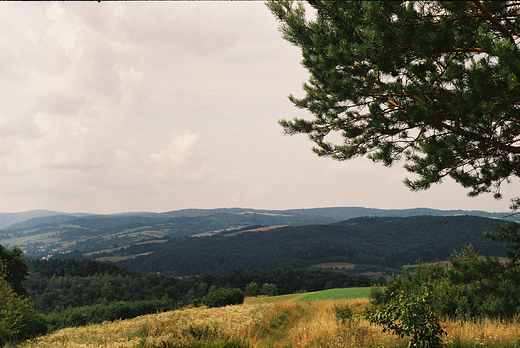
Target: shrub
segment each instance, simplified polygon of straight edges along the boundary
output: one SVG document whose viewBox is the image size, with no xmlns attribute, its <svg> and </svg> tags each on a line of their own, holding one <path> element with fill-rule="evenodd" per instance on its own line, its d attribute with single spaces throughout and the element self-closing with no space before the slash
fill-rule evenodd
<svg viewBox="0 0 520 348">
<path fill-rule="evenodd" d="M 254 282 L 250 282 L 245 288 L 245 295 L 254 297 L 259 295 L 261 294 L 261 290 L 258 284 Z"/>
<path fill-rule="evenodd" d="M 203 302 L 206 306 L 210 308 L 215 307 L 220 307 L 237 304 L 242 304 L 244 300 L 245 296 L 243 292 L 239 288 L 232 289 L 223 287 L 225 288 L 220 288 L 204 297 Z"/>
<path fill-rule="evenodd" d="M 335 304 L 333 310 L 334 313 L 337 320 L 342 322 L 342 324 L 352 321 L 354 315 L 353 311 L 348 304 L 344 303 L 340 304 Z"/>
<path fill-rule="evenodd" d="M 195 307 L 200 307 L 203 303 L 201 299 L 199 298 L 195 298 L 191 301 L 191 305 Z"/>
<path fill-rule="evenodd" d="M 271 296 L 275 296 L 279 293 L 278 292 L 276 285 L 267 283 L 264 283 L 262 287 L 262 294 L 264 295 Z"/>
<path fill-rule="evenodd" d="M 409 347 L 426 348 L 442 347 L 442 337 L 445 333 L 440 324 L 440 319 L 435 310 L 432 297 L 427 287 L 423 287 L 422 294 L 414 294 L 398 292 L 395 297 L 395 300 L 386 305 L 382 308 L 371 311 L 368 318 L 370 322 L 383 326 L 383 331 L 389 331 L 402 337 L 408 336 L 412 338 L 409 343 Z"/>
<path fill-rule="evenodd" d="M 0 347 L 9 341 L 18 341 L 34 337 L 47 332 L 47 324 L 45 318 L 35 310 L 34 305 L 29 299 L 19 297 L 4 279 L 0 276 Z"/>
</svg>

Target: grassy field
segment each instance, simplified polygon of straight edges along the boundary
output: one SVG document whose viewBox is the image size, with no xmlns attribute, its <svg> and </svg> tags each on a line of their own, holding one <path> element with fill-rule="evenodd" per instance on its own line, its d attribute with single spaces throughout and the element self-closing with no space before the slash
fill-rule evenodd
<svg viewBox="0 0 520 348">
<path fill-rule="evenodd" d="M 397 347 L 406 347 L 408 342 L 406 338 L 402 338 L 382 332 L 380 328 L 372 325 L 363 318 L 363 311 L 368 304 L 367 289 L 352 288 L 354 289 L 335 289 L 315 293 L 287 295 L 269 298 L 264 297 L 248 299 L 242 305 L 208 309 L 204 307 L 198 308 L 190 308 L 159 314 L 142 316 L 134 319 L 60 330 L 46 336 L 14 346 L 18 348 L 55 348 L 59 347 L 84 348 L 110 347 L 117 348 L 186 348 L 190 347 L 209 348 L 259 348 L 268 347 L 279 348 L 350 347 L 354 348 Z M 443 321 L 443 327 L 448 333 L 443 342 L 446 348 L 493 347 L 520 347 L 520 325 L 518 321 L 506 322 L 485 320 L 475 323 L 466 323 Z M 334 314 L 334 306 L 348 304 L 355 313 L 351 321 L 344 323 L 338 321 Z"/>
<path fill-rule="evenodd" d="M 370 288 L 366 287 L 355 287 L 357 288 L 333 289 L 310 293 L 306 294 L 300 298 L 296 299 L 297 302 L 310 301 L 347 300 L 358 299 L 364 299 L 369 297 Z"/>
<path fill-rule="evenodd" d="M 289 301 L 295 302 L 318 301 L 352 300 L 353 299 L 367 299 L 371 288 L 365 287 L 355 287 L 351 288 L 333 289 L 315 292 L 290 294 L 271 297 L 265 297 L 265 296 L 249 298 L 245 299 L 245 304 L 279 303 Z"/>
</svg>

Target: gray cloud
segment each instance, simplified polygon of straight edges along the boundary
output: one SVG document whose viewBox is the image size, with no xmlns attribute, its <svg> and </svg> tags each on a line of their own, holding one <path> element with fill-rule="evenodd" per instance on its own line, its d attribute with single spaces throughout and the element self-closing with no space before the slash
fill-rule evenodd
<svg viewBox="0 0 520 348">
<path fill-rule="evenodd" d="M 449 181 L 426 192 L 411 193 L 400 183 L 405 174 L 402 168 L 385 168 L 361 159 L 345 163 L 316 158 L 310 149 L 312 145 L 305 137 L 283 137 L 277 119 L 309 116 L 293 107 L 287 99 L 288 94 L 301 95 L 301 85 L 308 77 L 300 64 L 300 52 L 280 37 L 275 20 L 262 2 L 214 2 L 5 2 L 0 4 L 0 115 L 0 211 L 16 211 L 41 208 L 64 211 L 111 212 L 138 210 L 161 211 L 192 207 L 205 208 L 237 206 L 278 209 L 323 206 L 366 206 L 384 208 L 428 207 L 497 210 L 507 210 L 508 201 L 497 202 L 489 197 L 466 199 L 464 190 Z"/>
<path fill-rule="evenodd" d="M 55 92 L 48 93 L 44 95 L 38 96 L 38 105 L 37 109 L 44 112 L 53 114 L 62 115 L 74 115 L 78 114 L 80 110 L 86 103 L 85 97 L 78 95 L 66 95 L 60 91 L 53 91 Z"/>
</svg>

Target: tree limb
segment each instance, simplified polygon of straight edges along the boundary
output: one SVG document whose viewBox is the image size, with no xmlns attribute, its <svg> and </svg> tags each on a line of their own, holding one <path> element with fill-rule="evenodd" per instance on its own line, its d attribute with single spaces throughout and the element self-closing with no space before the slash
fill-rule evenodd
<svg viewBox="0 0 520 348">
<path fill-rule="evenodd" d="M 497 30 L 503 35 L 509 39 L 512 43 L 516 45 L 514 38 L 511 33 L 496 20 L 485 8 L 480 1 L 473 1 L 473 2 L 478 9 L 479 9 L 486 19 L 490 21 Z"/>
</svg>

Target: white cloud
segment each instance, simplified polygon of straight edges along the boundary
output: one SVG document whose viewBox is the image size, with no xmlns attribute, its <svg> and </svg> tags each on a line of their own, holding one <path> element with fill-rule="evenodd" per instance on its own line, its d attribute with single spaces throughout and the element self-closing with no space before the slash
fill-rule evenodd
<svg viewBox="0 0 520 348">
<path fill-rule="evenodd" d="M 68 56 L 71 56 L 73 50 L 76 46 L 78 39 L 77 33 L 83 29 L 81 23 L 74 13 L 66 10 L 59 2 L 52 2 L 47 8 L 46 15 L 51 21 L 51 25 L 47 28 L 46 33 L 48 37 L 56 39 L 65 50 Z"/>
<path fill-rule="evenodd" d="M 180 136 L 175 133 L 172 133 L 171 139 L 167 147 L 158 152 L 153 152 L 150 156 L 154 161 L 164 165 L 171 165 L 175 166 L 183 163 L 193 154 L 195 146 L 199 138 L 198 134 L 194 134 L 189 130 L 185 130 Z"/>
</svg>

